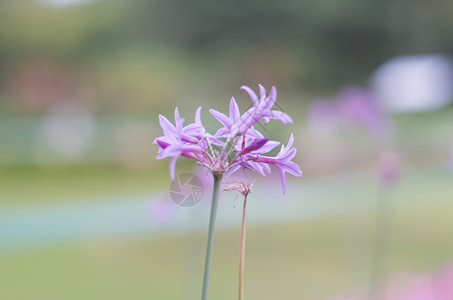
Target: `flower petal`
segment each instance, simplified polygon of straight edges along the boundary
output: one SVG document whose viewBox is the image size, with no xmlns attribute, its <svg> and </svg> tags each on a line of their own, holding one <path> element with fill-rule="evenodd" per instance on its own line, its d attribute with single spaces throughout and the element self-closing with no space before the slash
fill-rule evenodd
<svg viewBox="0 0 453 300">
<path fill-rule="evenodd" d="M 263 154 L 271 151 L 280 144 L 280 142 L 274 141 L 269 141 L 256 152 L 259 154 Z"/>
<path fill-rule="evenodd" d="M 259 106 L 259 102 L 258 98 L 256 94 L 250 87 L 246 86 L 241 86 L 241 89 L 248 93 L 255 107 L 257 107 Z"/>
<path fill-rule="evenodd" d="M 175 168 L 177 160 L 179 157 L 180 156 L 175 156 L 171 159 L 169 167 L 170 171 L 170 176 L 172 180 L 173 182 L 175 178 Z"/>
<path fill-rule="evenodd" d="M 275 166 L 281 178 L 283 194 L 285 194 L 286 190 L 286 182 L 285 173 L 279 166 Z"/>
<path fill-rule="evenodd" d="M 263 139 L 258 139 L 253 142 L 253 143 L 242 150 L 239 154 L 239 155 L 243 155 L 248 153 L 252 151 L 258 150 L 259 149 L 266 144 L 269 140 L 268 138 L 261 138 Z"/>
<path fill-rule="evenodd" d="M 225 127 L 230 128 L 232 124 L 228 117 L 224 114 L 216 110 L 212 109 L 209 110 L 209 111 L 218 121 L 222 123 Z"/>
<path fill-rule="evenodd" d="M 260 84 L 258 84 L 260 92 L 260 102 L 264 102 L 266 97 L 266 89 Z"/>
<path fill-rule="evenodd" d="M 235 122 L 240 116 L 240 111 L 238 106 L 236 102 L 234 97 L 232 97 L 230 101 L 229 114 L 230 114 L 229 118 L 231 122 Z"/>
<path fill-rule="evenodd" d="M 184 121 L 185 120 L 180 118 L 178 106 L 177 108 L 176 106 L 174 115 L 175 119 L 175 126 L 178 133 L 182 133 L 183 125 Z"/>
<path fill-rule="evenodd" d="M 159 115 L 159 121 L 161 128 L 162 126 L 164 136 L 171 136 L 176 134 L 177 133 L 176 128 L 165 116 L 161 115 Z"/>
<path fill-rule="evenodd" d="M 292 124 L 293 122 L 292 118 L 287 114 L 281 111 L 276 110 L 272 110 L 270 114 L 270 118 L 274 119 L 275 120 L 282 122 L 284 124 L 288 124 L 288 123 Z"/>
<path fill-rule="evenodd" d="M 195 122 L 196 124 L 202 126 L 203 128 L 203 125 L 201 119 L 201 114 L 202 106 L 201 106 L 197 108 L 195 116 Z"/>
</svg>

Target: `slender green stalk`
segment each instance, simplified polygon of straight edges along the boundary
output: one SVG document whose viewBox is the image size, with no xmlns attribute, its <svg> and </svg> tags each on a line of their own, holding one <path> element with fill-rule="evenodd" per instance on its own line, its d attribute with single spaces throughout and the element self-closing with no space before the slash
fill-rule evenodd
<svg viewBox="0 0 453 300">
<path fill-rule="evenodd" d="M 245 194 L 244 199 L 243 210 L 243 214 L 241 232 L 240 248 L 239 267 L 239 300 L 243 300 L 244 296 L 244 271 L 245 251 L 246 229 L 246 209 L 247 195 L 249 194 Z"/>
<path fill-rule="evenodd" d="M 206 253 L 204 273 L 201 300 L 208 300 L 208 294 L 210 273 L 212 256 L 214 240 L 214 236 L 216 217 L 217 208 L 219 195 L 219 189 L 222 178 L 222 175 L 214 175 L 214 181 L 213 194 L 211 208 L 209 224 Z"/>
<path fill-rule="evenodd" d="M 374 253 L 372 261 L 370 283 L 368 298 L 370 300 L 376 300 L 381 298 L 382 289 L 383 287 L 381 281 L 384 274 L 386 265 L 385 264 L 388 257 L 389 244 L 391 240 L 392 212 L 392 200 L 390 196 L 390 187 L 382 185 L 378 191 L 378 195 L 376 207 Z"/>
</svg>

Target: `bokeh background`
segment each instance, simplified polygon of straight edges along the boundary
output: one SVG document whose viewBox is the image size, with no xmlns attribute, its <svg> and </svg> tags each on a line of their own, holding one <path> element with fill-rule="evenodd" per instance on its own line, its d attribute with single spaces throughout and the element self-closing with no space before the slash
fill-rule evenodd
<svg viewBox="0 0 453 300">
<path fill-rule="evenodd" d="M 179 208 L 168 199 L 168 161 L 155 161 L 157 147 L 151 143 L 161 132 L 157 115 L 172 116 L 175 105 L 190 123 L 198 106 L 203 105 L 202 120 L 210 132 L 219 126 L 208 112 L 209 107 L 226 112 L 231 95 L 236 97 L 243 112 L 251 103 L 239 86 L 246 84 L 257 90 L 257 83 L 278 88 L 278 107 L 294 117 L 292 126 L 271 122 L 260 129 L 270 137 L 285 143 L 293 131 L 298 149 L 297 160 L 305 174 L 302 178 L 288 178 L 288 194 L 282 197 L 279 179 L 272 175 L 258 179 L 250 199 L 245 284 L 246 299 L 338 299 L 345 296 L 360 299 L 414 299 L 408 291 L 430 290 L 424 299 L 453 299 L 447 290 L 453 283 L 449 262 L 453 260 L 453 106 L 453 75 L 451 57 L 453 53 L 453 1 L 312 1 L 102 0 L 1 0 L 0 13 L 0 299 L 198 299 L 200 294 L 210 192 L 207 185 L 201 203 L 191 208 Z M 222 193 L 210 291 L 212 299 L 236 298 L 241 198 L 233 194 Z M 193 163 L 180 158 L 176 172 L 194 172 Z"/>
</svg>

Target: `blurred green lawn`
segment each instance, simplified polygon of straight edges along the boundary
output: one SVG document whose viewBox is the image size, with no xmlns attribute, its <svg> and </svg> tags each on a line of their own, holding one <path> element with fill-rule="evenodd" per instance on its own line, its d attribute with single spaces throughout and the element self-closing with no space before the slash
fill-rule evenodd
<svg viewBox="0 0 453 300">
<path fill-rule="evenodd" d="M 163 171 L 162 166 L 139 169 L 130 169 L 106 165 L 102 166 L 81 166 L 23 167 L 0 168 L 0 205 L 5 204 L 13 205 L 22 204 L 34 204 L 79 200 L 85 198 L 89 199 L 99 196 L 116 196 L 147 193 L 158 190 L 165 190 L 169 183 L 169 177 L 159 175 L 164 172 L 156 172 L 156 167 Z"/>
<path fill-rule="evenodd" d="M 192 235 L 152 239 L 143 238 L 86 240 L 82 242 L 56 245 L 38 250 L 23 251 L 0 256 L 0 299 L 176 299 L 199 299 L 205 241 L 205 232 L 197 232 Z M 249 226 L 248 231 L 246 267 L 246 299 L 320 299 L 364 289 L 368 283 L 372 250 L 374 213 L 366 212 L 342 216 L 333 216 L 287 223 L 261 226 Z M 387 275 L 411 271 L 429 271 L 452 259 L 453 247 L 453 204 L 450 200 L 453 193 L 452 174 L 438 168 L 427 168 L 402 179 L 401 184 L 395 192 L 394 226 L 389 247 L 389 256 L 384 268 Z M 17 188 L 28 176 L 18 173 L 8 178 L 9 188 L 16 190 L 11 199 L 26 201 L 26 195 L 33 192 L 45 195 L 46 183 L 58 188 L 54 191 L 49 185 L 47 196 L 74 196 L 75 187 L 68 193 L 67 188 L 77 181 L 80 195 L 105 194 L 107 190 L 113 194 L 148 191 L 153 184 L 155 190 L 159 185 L 157 180 L 167 182 L 169 178 L 152 178 L 151 172 L 118 170 L 107 168 L 96 168 L 89 171 L 67 172 L 60 170 L 49 170 L 42 172 L 39 179 L 35 178 L 27 190 L 18 192 Z M 239 228 L 217 230 L 210 294 L 212 299 L 235 299 L 237 292 L 237 270 L 239 242 Z M 350 232 L 356 233 L 355 248 L 351 246 Z M 344 194 L 349 193 L 350 185 L 345 185 Z M 339 190 L 333 190 L 331 196 L 336 197 Z"/>
<path fill-rule="evenodd" d="M 187 237 L 168 238 L 153 240 L 109 240 L 57 247 L 51 250 L 0 257 L 2 287 L 0 293 L 2 299 L 197 299 L 201 280 L 204 244 L 203 234 L 196 234 L 191 242 Z M 345 258 L 344 236 L 345 220 L 339 217 L 334 217 L 248 229 L 246 268 L 246 299 L 322 299 L 328 296 L 348 293 L 351 287 L 349 270 Z M 453 205 L 430 204 L 413 210 L 398 211 L 392 243 L 388 274 L 400 271 L 418 271 L 430 268 L 451 258 L 453 243 L 451 237 L 453 233 L 451 213 Z M 219 231 L 216 239 L 211 288 L 211 299 L 235 299 L 237 290 L 237 255 L 239 243 L 239 229 Z M 355 216 L 360 219 L 367 238 L 365 242 L 369 243 L 371 238 L 371 226 L 367 215 Z M 369 271 L 370 252 L 367 246 L 361 272 Z M 191 261 L 187 261 L 190 242 L 197 243 Z M 362 277 L 362 281 L 367 283 L 367 277 Z"/>
</svg>

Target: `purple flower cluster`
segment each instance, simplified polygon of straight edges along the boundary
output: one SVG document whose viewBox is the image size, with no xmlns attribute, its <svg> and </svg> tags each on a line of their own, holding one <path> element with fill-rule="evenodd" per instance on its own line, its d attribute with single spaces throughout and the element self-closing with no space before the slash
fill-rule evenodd
<svg viewBox="0 0 453 300">
<path fill-rule="evenodd" d="M 207 168 L 214 174 L 232 173 L 240 169 L 252 170 L 264 175 L 271 172 L 270 165 L 274 166 L 280 174 L 284 193 L 286 189 L 285 173 L 289 173 L 295 176 L 302 176 L 302 172 L 299 166 L 291 160 L 296 156 L 296 150 L 293 146 L 294 140 L 292 133 L 287 146 L 282 145 L 280 152 L 274 157 L 264 155 L 278 146 L 280 142 L 268 140 L 253 126 L 261 120 L 268 123 L 271 118 L 285 124 L 292 123 L 292 119 L 284 112 L 273 109 L 277 96 L 277 90 L 273 86 L 268 96 L 264 87 L 259 85 L 260 97 L 250 88 L 246 86 L 241 87 L 251 98 L 254 105 L 241 115 L 235 99 L 231 98 L 228 116 L 214 109 L 208 110 L 223 126 L 215 134 L 211 134 L 206 131 L 201 121 L 201 106 L 197 109 L 194 123 L 184 126 L 184 118 L 180 117 L 178 108 L 175 109 L 175 126 L 167 118 L 161 115 L 159 117 L 160 124 L 163 130 L 163 136 L 159 137 L 154 141 L 159 147 L 157 159 L 171 157 L 170 166 L 170 176 L 174 180 L 176 160 L 181 156 L 191 158 Z"/>
<path fill-rule="evenodd" d="M 393 289 L 386 290 L 382 290 L 380 299 L 387 300 L 449 300 L 453 299 L 453 264 L 449 264 L 444 269 L 428 274 L 413 274 L 409 276 L 397 276 L 386 281 L 392 283 Z M 336 300 L 362 300 L 366 298 L 355 296 L 348 296 L 350 297 L 333 298 Z"/>
<path fill-rule="evenodd" d="M 333 129 L 341 124 L 347 124 L 354 125 L 368 129 L 373 136 L 380 138 L 388 134 L 389 126 L 391 125 L 388 117 L 382 109 L 371 91 L 358 86 L 346 86 L 340 90 L 335 99 L 316 99 L 310 108 L 309 113 L 309 122 L 312 127 L 320 129 Z"/>
</svg>

